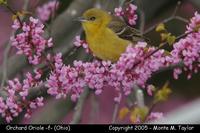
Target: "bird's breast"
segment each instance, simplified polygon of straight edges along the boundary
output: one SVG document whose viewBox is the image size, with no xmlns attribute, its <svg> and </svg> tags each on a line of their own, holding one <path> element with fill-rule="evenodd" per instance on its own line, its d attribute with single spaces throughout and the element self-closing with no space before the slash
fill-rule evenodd
<svg viewBox="0 0 200 133">
<path fill-rule="evenodd" d="M 86 34 L 87 38 L 87 41 L 90 49 L 93 53 L 94 55 L 103 60 L 109 60 L 113 62 L 117 61 L 122 53 L 124 52 L 127 46 L 130 42 L 122 39 L 117 36 L 113 32 L 108 30 L 100 33 L 95 33 L 97 34 L 92 36 L 94 37 L 88 37 Z"/>
</svg>

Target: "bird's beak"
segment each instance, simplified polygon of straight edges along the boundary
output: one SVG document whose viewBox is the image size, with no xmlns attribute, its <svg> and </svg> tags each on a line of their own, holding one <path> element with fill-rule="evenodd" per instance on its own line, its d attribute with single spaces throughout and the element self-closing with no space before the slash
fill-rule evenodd
<svg viewBox="0 0 200 133">
<path fill-rule="evenodd" d="M 84 22 L 88 20 L 83 17 L 79 17 L 73 20 L 75 21 Z"/>
</svg>

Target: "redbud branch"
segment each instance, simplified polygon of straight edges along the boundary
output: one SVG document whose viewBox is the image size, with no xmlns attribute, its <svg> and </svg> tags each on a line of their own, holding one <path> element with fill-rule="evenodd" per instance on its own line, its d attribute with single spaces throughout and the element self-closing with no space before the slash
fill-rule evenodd
<svg viewBox="0 0 200 133">
<path fill-rule="evenodd" d="M 115 124 L 116 121 L 119 108 L 119 103 L 115 103 L 113 114 L 112 119 L 112 124 Z"/>
<path fill-rule="evenodd" d="M 28 9 L 29 1 L 30 0 L 24 0 L 23 10 L 26 11 Z"/>
<path fill-rule="evenodd" d="M 188 23 L 188 20 L 180 16 L 177 16 L 176 14 L 181 4 L 180 0 L 179 2 L 178 0 L 177 5 L 173 13 L 169 18 L 165 19 L 162 21 L 150 27 L 146 30 L 145 30 L 144 34 L 146 34 L 155 29 L 157 26 L 158 25 L 161 23 L 166 23 L 172 20 L 176 19 L 186 23 Z"/>
<path fill-rule="evenodd" d="M 87 98 L 89 94 L 89 88 L 85 88 L 83 93 L 81 95 L 79 99 L 78 100 L 77 105 L 76 105 L 74 114 L 71 122 L 69 123 L 72 124 L 78 124 L 81 120 L 81 119 L 83 108 L 85 101 Z"/>
<path fill-rule="evenodd" d="M 72 46 L 66 54 L 65 53 L 65 58 L 68 58 L 74 54 L 75 54 L 76 51 L 80 49 L 80 47 L 77 47 L 73 46 L 73 48 Z"/>
<path fill-rule="evenodd" d="M 146 55 L 143 60 L 140 60 L 136 62 L 133 66 L 133 68 L 140 64 L 141 62 L 153 55 L 161 49 L 162 49 L 169 44 L 167 43 L 169 42 L 164 42 L 166 43 L 162 43 L 159 47 L 149 54 Z M 185 33 L 177 37 L 176 40 L 178 40 L 190 34 L 195 32 L 196 31 L 192 31 Z"/>
<path fill-rule="evenodd" d="M 6 45 L 6 46 L 3 57 L 3 71 L 2 76 L 1 87 L 0 88 L 3 88 L 4 85 L 6 80 L 7 80 L 7 67 L 8 55 L 10 51 L 11 45 L 12 44 L 8 43 L 4 45 Z M 28 8 L 29 0 L 26 0 L 24 1 L 23 10 L 27 10 Z M 12 37 L 14 34 L 14 32 L 12 32 L 11 35 Z"/>
<path fill-rule="evenodd" d="M 151 113 L 155 107 L 156 105 L 156 103 L 152 103 L 150 107 L 149 106 L 149 110 L 147 114 L 144 119 L 144 122 L 147 122 L 147 119 L 148 117 Z"/>
<path fill-rule="evenodd" d="M 16 15 L 16 17 L 19 22 L 21 27 L 23 26 L 23 24 L 20 18 L 16 12 L 17 11 L 15 11 L 7 4 L 5 5 L 8 10 L 14 15 Z"/>
<path fill-rule="evenodd" d="M 180 16 L 174 16 L 174 19 L 180 20 L 181 21 L 187 23 L 189 22 L 187 19 Z"/>
<path fill-rule="evenodd" d="M 188 23 L 188 20 L 182 17 L 178 16 L 172 16 L 168 18 L 163 20 L 163 21 L 160 22 L 150 27 L 144 31 L 144 34 L 146 34 L 150 32 L 156 28 L 160 23 L 169 23 L 167 22 L 174 20 L 175 19 L 185 22 L 183 23 Z"/>
<path fill-rule="evenodd" d="M 149 110 L 146 116 L 145 117 L 144 122 L 146 122 L 148 117 L 151 113 L 157 104 L 161 102 L 157 102 L 153 101 L 149 108 Z"/>
<path fill-rule="evenodd" d="M 6 45 L 5 43 L 6 47 L 4 51 L 3 58 L 3 71 L 2 75 L 1 88 L 0 86 L 1 90 L 3 88 L 5 83 L 7 79 L 7 67 L 8 55 L 10 51 L 11 46 L 10 43 L 6 43 Z M 14 34 L 13 32 L 12 35 Z"/>
<path fill-rule="evenodd" d="M 99 105 L 98 100 L 95 94 L 93 92 L 91 95 L 91 108 L 92 110 L 90 116 L 90 123 L 94 123 L 94 119 L 96 118 L 97 120 L 99 117 Z"/>
<path fill-rule="evenodd" d="M 144 30 L 145 26 L 145 14 L 143 6 L 143 2 L 140 0 L 138 0 L 136 1 L 138 6 L 139 6 L 140 14 L 140 23 L 139 28 L 142 35 L 143 35 Z"/>
<path fill-rule="evenodd" d="M 122 7 L 124 4 L 126 0 L 120 0 L 119 6 Z"/>
<path fill-rule="evenodd" d="M 182 1 L 178 1 L 174 11 L 172 15 L 172 16 L 176 16 L 176 14 L 179 8 L 180 8 L 181 2 Z"/>
<path fill-rule="evenodd" d="M 141 20 L 140 29 L 142 35 L 143 35 L 145 24 L 145 15 L 144 11 L 141 10 L 141 16 L 140 14 L 141 18 L 140 16 Z"/>
<path fill-rule="evenodd" d="M 54 7 L 54 11 L 52 15 L 52 19 L 56 19 L 55 18 L 57 14 L 56 13 L 57 8 L 58 0 L 56 0 Z"/>
</svg>

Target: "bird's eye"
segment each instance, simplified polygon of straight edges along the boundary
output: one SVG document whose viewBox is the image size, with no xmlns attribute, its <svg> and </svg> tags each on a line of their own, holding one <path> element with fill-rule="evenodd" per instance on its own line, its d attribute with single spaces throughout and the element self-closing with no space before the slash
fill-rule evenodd
<svg viewBox="0 0 200 133">
<path fill-rule="evenodd" d="M 94 21 L 96 18 L 97 17 L 90 17 L 89 19 L 90 21 Z"/>
</svg>

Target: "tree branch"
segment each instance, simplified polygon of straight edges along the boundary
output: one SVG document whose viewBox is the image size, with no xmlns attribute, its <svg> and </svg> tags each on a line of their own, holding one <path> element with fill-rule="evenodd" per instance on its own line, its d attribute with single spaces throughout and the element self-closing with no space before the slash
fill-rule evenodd
<svg viewBox="0 0 200 133">
<path fill-rule="evenodd" d="M 190 22 L 186 19 L 182 17 L 176 15 L 177 12 L 180 7 L 181 3 L 181 1 L 178 1 L 176 6 L 172 14 L 169 18 L 165 19 L 162 21 L 152 26 L 145 30 L 144 34 L 146 34 L 153 30 L 161 23 L 166 23 L 170 21 L 175 19 L 178 20 L 182 21 L 183 22 L 187 23 Z"/>
<path fill-rule="evenodd" d="M 1 84 L 0 88 L 2 89 L 4 86 L 7 79 L 7 64 L 8 56 L 11 46 L 9 42 L 8 44 L 7 42 L 6 47 L 4 51 L 3 58 L 2 73 L 2 77 Z M 12 35 L 14 34 L 13 32 Z"/>
<path fill-rule="evenodd" d="M 89 94 L 89 88 L 85 88 L 84 92 L 83 92 L 78 100 L 77 104 L 75 108 L 75 110 L 72 121 L 71 120 L 70 124 L 78 124 L 80 122 L 82 114 L 83 108 L 85 101 L 87 98 Z"/>
<path fill-rule="evenodd" d="M 119 103 L 115 103 L 113 114 L 112 119 L 112 124 L 115 124 L 116 122 L 118 112 L 119 108 Z"/>
<path fill-rule="evenodd" d="M 164 42 L 166 43 L 161 44 L 158 48 L 153 51 L 145 56 L 143 60 L 144 60 L 148 58 L 153 55 L 161 49 L 162 49 L 169 44 L 167 43 L 169 42 Z M 190 32 L 185 33 L 181 35 L 176 38 L 176 41 L 192 33 L 194 33 L 194 31 L 190 31 Z M 140 64 L 142 61 L 142 60 L 140 60 L 136 62 L 133 66 L 133 68 Z"/>
<path fill-rule="evenodd" d="M 168 23 L 170 21 L 175 20 L 173 19 L 179 20 L 185 23 L 186 23 L 190 22 L 186 19 L 182 17 L 178 16 L 172 16 L 168 18 L 163 20 L 163 21 L 160 22 L 150 27 L 144 31 L 144 34 L 146 34 L 150 32 L 156 28 L 160 23 Z"/>
<path fill-rule="evenodd" d="M 145 13 L 143 8 L 143 4 L 141 0 L 138 0 L 136 1 L 138 6 L 139 6 L 140 12 L 140 23 L 139 28 L 142 35 L 143 35 L 145 26 Z"/>
<path fill-rule="evenodd" d="M 26 10 L 24 11 L 28 10 L 29 2 L 29 0 L 24 0 L 23 10 Z"/>
<path fill-rule="evenodd" d="M 91 97 L 92 95 L 91 100 L 91 108 L 92 110 L 90 116 L 90 123 L 94 123 L 95 118 L 96 119 L 99 119 L 99 103 L 97 102 L 99 102 L 95 94 L 93 92 L 92 94 Z"/>
<path fill-rule="evenodd" d="M 8 77 L 7 74 L 8 76 L 7 71 L 8 64 L 7 61 L 8 63 L 8 58 L 11 47 L 10 40 L 6 45 L 5 43 L 6 47 L 4 51 L 3 58 L 2 73 L 2 79 L 0 88 L 4 88 L 3 87 Z M 27 10 L 28 8 L 29 0 L 24 0 L 23 10 Z M 12 32 L 11 35 L 12 36 L 16 33 Z M 24 18 L 25 17 L 21 18 L 24 19 Z"/>
</svg>

